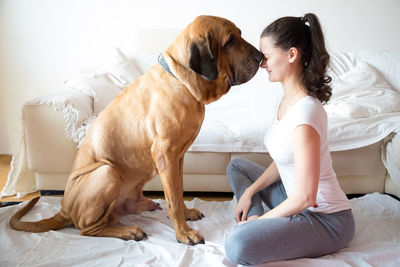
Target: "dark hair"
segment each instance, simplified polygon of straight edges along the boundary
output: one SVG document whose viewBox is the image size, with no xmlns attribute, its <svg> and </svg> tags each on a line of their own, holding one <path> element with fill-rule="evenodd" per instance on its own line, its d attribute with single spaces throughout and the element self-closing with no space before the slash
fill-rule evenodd
<svg viewBox="0 0 400 267">
<path fill-rule="evenodd" d="M 326 50 L 324 38 L 320 24 L 316 14 L 309 13 L 301 17 L 283 17 L 278 19 L 266 27 L 260 37 L 270 36 L 274 39 L 275 45 L 286 51 L 293 47 L 295 47 L 301 51 L 303 70 L 301 76 L 301 80 L 306 89 L 308 94 L 317 98 L 323 103 L 327 102 L 332 94 L 332 90 L 329 84 L 332 78 L 326 75 L 326 70 L 329 63 L 329 55 Z"/>
</svg>

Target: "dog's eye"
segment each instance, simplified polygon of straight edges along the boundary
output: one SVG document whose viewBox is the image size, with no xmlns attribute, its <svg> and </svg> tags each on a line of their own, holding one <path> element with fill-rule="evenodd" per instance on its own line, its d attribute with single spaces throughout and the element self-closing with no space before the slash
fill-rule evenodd
<svg viewBox="0 0 400 267">
<path fill-rule="evenodd" d="M 225 42 L 224 47 L 224 48 L 233 44 L 234 44 L 235 40 L 235 39 L 234 35 L 230 35 L 229 39 Z"/>
</svg>

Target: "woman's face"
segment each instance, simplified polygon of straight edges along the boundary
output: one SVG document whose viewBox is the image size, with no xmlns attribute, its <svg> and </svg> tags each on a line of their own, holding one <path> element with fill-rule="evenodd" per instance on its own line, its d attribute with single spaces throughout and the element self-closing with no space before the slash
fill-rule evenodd
<svg viewBox="0 0 400 267">
<path fill-rule="evenodd" d="M 289 60 L 290 59 L 288 50 L 287 52 L 278 47 L 274 45 L 274 41 L 272 37 L 268 36 L 260 38 L 260 51 L 264 54 L 264 58 L 260 66 L 261 68 L 265 68 L 268 73 L 270 82 L 283 82 L 289 73 L 289 69 L 290 65 Z"/>
</svg>

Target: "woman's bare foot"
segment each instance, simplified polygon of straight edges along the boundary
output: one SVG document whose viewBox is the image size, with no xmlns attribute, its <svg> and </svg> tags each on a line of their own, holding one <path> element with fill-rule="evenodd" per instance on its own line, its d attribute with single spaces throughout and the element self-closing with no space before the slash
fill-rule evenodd
<svg viewBox="0 0 400 267">
<path fill-rule="evenodd" d="M 238 226 L 239 225 L 246 223 L 250 221 L 256 220 L 261 216 L 255 215 L 253 215 L 249 217 L 248 216 L 247 220 L 242 221 L 238 222 Z"/>
<path fill-rule="evenodd" d="M 257 219 L 261 216 L 258 215 L 253 215 L 249 217 L 248 216 L 247 221 L 257 220 L 255 219 Z"/>
</svg>

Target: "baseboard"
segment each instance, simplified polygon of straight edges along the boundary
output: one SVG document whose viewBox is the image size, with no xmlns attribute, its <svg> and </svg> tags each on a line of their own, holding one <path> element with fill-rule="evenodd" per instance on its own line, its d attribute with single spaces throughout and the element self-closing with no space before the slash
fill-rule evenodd
<svg viewBox="0 0 400 267">
<path fill-rule="evenodd" d="M 346 194 L 347 198 L 349 199 L 361 197 L 365 195 L 366 194 Z M 400 198 L 395 195 L 387 193 L 384 193 L 382 194 L 387 195 L 399 201 L 400 201 Z"/>
<path fill-rule="evenodd" d="M 229 192 L 184 192 L 184 196 L 192 196 L 194 197 L 199 195 L 204 196 L 215 197 L 220 196 L 229 197 L 233 197 L 233 193 Z M 63 196 L 64 194 L 64 190 L 40 190 L 40 196 Z M 163 191 L 147 191 L 143 193 L 146 195 L 154 195 L 152 194 L 159 195 L 163 195 Z M 346 194 L 347 198 L 349 199 L 361 197 L 365 195 L 366 194 Z M 386 193 L 383 193 L 390 196 L 394 198 L 400 202 L 400 198 L 394 195 Z M 8 202 L 4 202 L 2 203 L 6 203 Z M 20 202 L 16 202 L 14 203 L 18 203 Z M 14 202 L 9 202 L 12 203 Z"/>
<path fill-rule="evenodd" d="M 387 193 L 385 193 L 383 194 L 388 195 L 399 201 L 400 201 L 400 198 L 395 195 Z"/>
<path fill-rule="evenodd" d="M 60 196 L 64 195 L 64 190 L 40 190 L 39 193 L 40 191 L 40 196 Z"/>
<path fill-rule="evenodd" d="M 15 205 L 20 203 L 22 202 L 0 202 L 0 208 L 8 206 Z"/>
<path fill-rule="evenodd" d="M 366 194 L 346 194 L 347 198 L 349 199 L 358 198 L 363 196 Z"/>
</svg>

